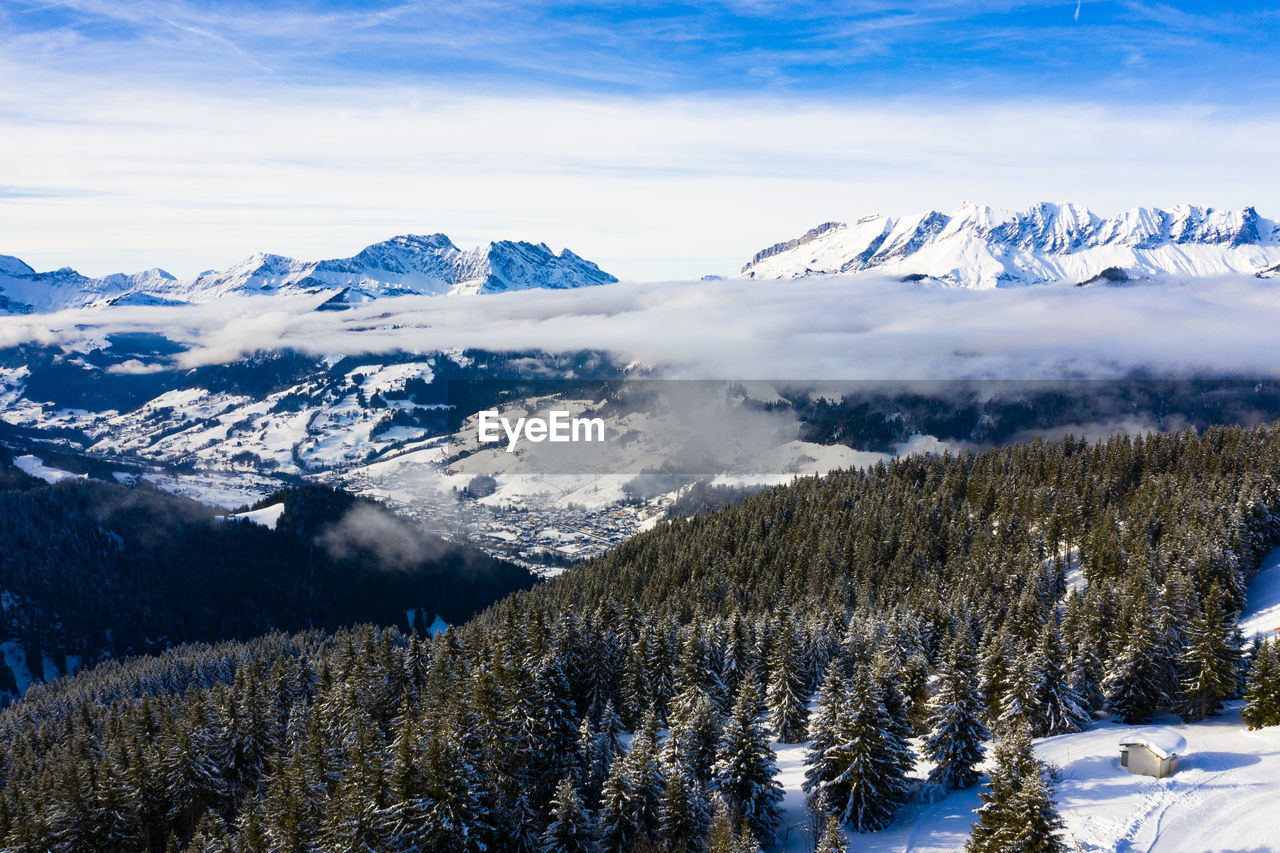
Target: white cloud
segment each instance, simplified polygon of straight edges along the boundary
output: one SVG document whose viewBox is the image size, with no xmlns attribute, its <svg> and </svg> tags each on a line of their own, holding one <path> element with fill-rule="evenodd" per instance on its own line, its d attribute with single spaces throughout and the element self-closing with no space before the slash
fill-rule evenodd
<svg viewBox="0 0 1280 853">
<path fill-rule="evenodd" d="M 908 285 L 871 276 L 772 282 L 738 281 L 615 285 L 567 291 L 534 291 L 477 297 L 413 297 L 377 301 L 342 313 L 309 310 L 324 296 L 230 298 L 199 306 L 88 309 L 51 315 L 0 317 L 0 346 L 31 340 L 70 346 L 121 331 L 154 331 L 192 346 L 178 358 L 184 366 L 223 362 L 262 348 L 289 347 L 317 354 L 436 350 L 451 347 L 561 351 L 600 349 L 660 367 L 671 378 L 792 379 L 1112 378 L 1137 370 L 1168 375 L 1203 373 L 1277 376 L 1280 362 L 1280 282 L 1245 277 L 1117 288 L 1035 287 L 1009 290 L 975 291 Z"/>
</svg>

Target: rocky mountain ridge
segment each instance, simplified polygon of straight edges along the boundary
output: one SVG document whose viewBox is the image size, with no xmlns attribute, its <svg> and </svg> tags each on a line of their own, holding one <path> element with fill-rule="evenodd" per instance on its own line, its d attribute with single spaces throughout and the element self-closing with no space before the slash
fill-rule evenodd
<svg viewBox="0 0 1280 853">
<path fill-rule="evenodd" d="M 981 288 L 1053 283 L 1114 283 L 1173 275 L 1195 277 L 1237 273 L 1266 274 L 1280 262 L 1280 224 L 1263 218 L 1251 206 L 1237 212 L 1183 205 L 1168 210 L 1139 207 L 1111 217 L 1102 217 L 1080 205 L 1043 203 L 1015 212 L 969 203 L 949 213 L 933 211 L 902 217 L 867 216 L 852 223 L 827 222 L 794 239 L 775 244 L 757 253 L 740 271 L 747 278 L 782 279 L 813 275 L 834 275 L 876 271 L 910 280 L 932 279 L 951 286 Z"/>
<path fill-rule="evenodd" d="M 287 292 L 327 294 L 329 307 L 391 296 L 416 295 L 470 295 L 542 288 L 561 289 L 612 283 L 618 279 L 567 249 L 555 253 L 544 243 L 498 241 L 470 250 L 459 249 L 445 234 L 401 235 L 367 247 L 352 257 L 317 261 L 302 261 L 275 254 L 258 253 L 225 270 L 205 272 L 185 281 L 159 269 L 93 278 L 69 268 L 39 273 L 16 257 L 0 255 L 0 313 L 34 313 L 101 304 L 157 304 L 210 301 L 224 296 Z"/>
</svg>

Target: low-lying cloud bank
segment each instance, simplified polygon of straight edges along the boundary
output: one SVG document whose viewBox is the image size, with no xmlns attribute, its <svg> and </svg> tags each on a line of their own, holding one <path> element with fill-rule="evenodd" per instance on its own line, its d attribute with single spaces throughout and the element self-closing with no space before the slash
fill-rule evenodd
<svg viewBox="0 0 1280 853">
<path fill-rule="evenodd" d="M 256 351 L 289 348 L 318 355 L 469 348 L 558 352 L 596 349 L 658 368 L 660 375 L 676 378 L 790 379 L 996 379 L 1107 378 L 1135 375 L 1179 376 L 1193 373 L 1280 376 L 1280 280 L 1243 277 L 1092 288 L 1055 286 L 974 292 L 861 276 L 769 282 L 742 281 L 627 283 L 567 291 L 536 291 L 468 298 L 410 297 L 382 300 L 341 312 L 315 312 L 326 296 L 246 297 L 193 306 L 99 308 L 40 315 L 0 317 L 0 348 L 35 342 L 86 350 L 121 332 L 156 332 L 190 348 L 171 358 L 180 368 L 227 362 Z M 154 369 L 154 362 L 137 363 L 138 372 Z"/>
</svg>

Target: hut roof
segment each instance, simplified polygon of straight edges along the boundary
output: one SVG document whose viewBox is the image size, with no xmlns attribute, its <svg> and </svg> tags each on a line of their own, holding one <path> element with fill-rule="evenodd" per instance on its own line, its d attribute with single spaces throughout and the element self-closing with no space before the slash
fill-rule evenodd
<svg viewBox="0 0 1280 853">
<path fill-rule="evenodd" d="M 1175 755 L 1185 753 L 1187 746 L 1186 740 L 1176 731 L 1169 729 L 1152 728 L 1136 731 L 1126 736 L 1120 740 L 1120 747 L 1137 746 L 1143 746 L 1161 758 L 1168 758 Z"/>
</svg>

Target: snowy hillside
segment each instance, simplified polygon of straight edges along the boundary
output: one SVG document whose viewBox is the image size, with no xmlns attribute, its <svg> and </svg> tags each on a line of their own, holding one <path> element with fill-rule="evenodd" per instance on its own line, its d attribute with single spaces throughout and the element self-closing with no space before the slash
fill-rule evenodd
<svg viewBox="0 0 1280 853">
<path fill-rule="evenodd" d="M 1136 208 L 1106 219 L 1079 205 L 1042 203 L 1017 213 L 969 203 L 948 214 L 936 211 L 897 218 L 870 215 L 851 224 L 827 222 L 798 237 L 761 250 L 740 271 L 746 278 L 781 279 L 812 275 L 849 274 L 870 270 L 914 280 L 931 278 L 956 287 L 985 288 L 1049 283 L 1098 284 L 1173 275 L 1198 277 L 1234 273 L 1263 274 L 1280 263 L 1280 228 L 1275 221 L 1262 219 L 1252 207 L 1236 212 L 1182 205 L 1172 209 Z"/>
<path fill-rule="evenodd" d="M 366 248 L 353 257 L 318 261 L 302 261 L 272 254 L 259 253 L 225 270 L 204 272 L 192 279 L 180 280 L 159 269 L 128 275 L 119 274 L 90 279 L 69 268 L 39 274 L 18 258 L 0 255 L 0 313 L 34 313 L 95 304 L 126 304 L 139 305 L 210 301 L 226 295 L 289 292 L 329 293 L 331 307 L 388 296 L 492 293 L 539 288 L 562 289 L 610 283 L 617 279 L 567 249 L 557 253 L 542 243 L 499 241 L 471 250 L 458 249 L 444 234 L 398 236 Z"/>
<path fill-rule="evenodd" d="M 1035 744 L 1038 757 L 1058 768 L 1061 778 L 1055 798 L 1065 825 L 1069 849 L 1098 853 L 1103 851 L 1272 850 L 1279 829 L 1266 815 L 1267 805 L 1280 796 L 1280 732 L 1273 728 L 1247 731 L 1234 704 L 1222 716 L 1189 725 L 1171 715 L 1159 718 L 1153 725 L 1138 728 L 1103 721 L 1082 732 L 1041 739 Z M 962 849 L 975 822 L 981 785 L 930 801 L 916 800 L 904 807 L 888 829 L 873 833 L 848 833 L 850 850 L 916 853 L 941 853 Z M 784 791 L 783 849 L 789 853 L 812 850 L 808 818 L 801 789 L 807 745 L 774 744 Z M 1185 740 L 1179 771 L 1163 780 L 1131 774 L 1119 765 L 1119 740 L 1156 729 Z M 922 781 L 930 765 L 922 762 L 916 775 Z"/>
</svg>

